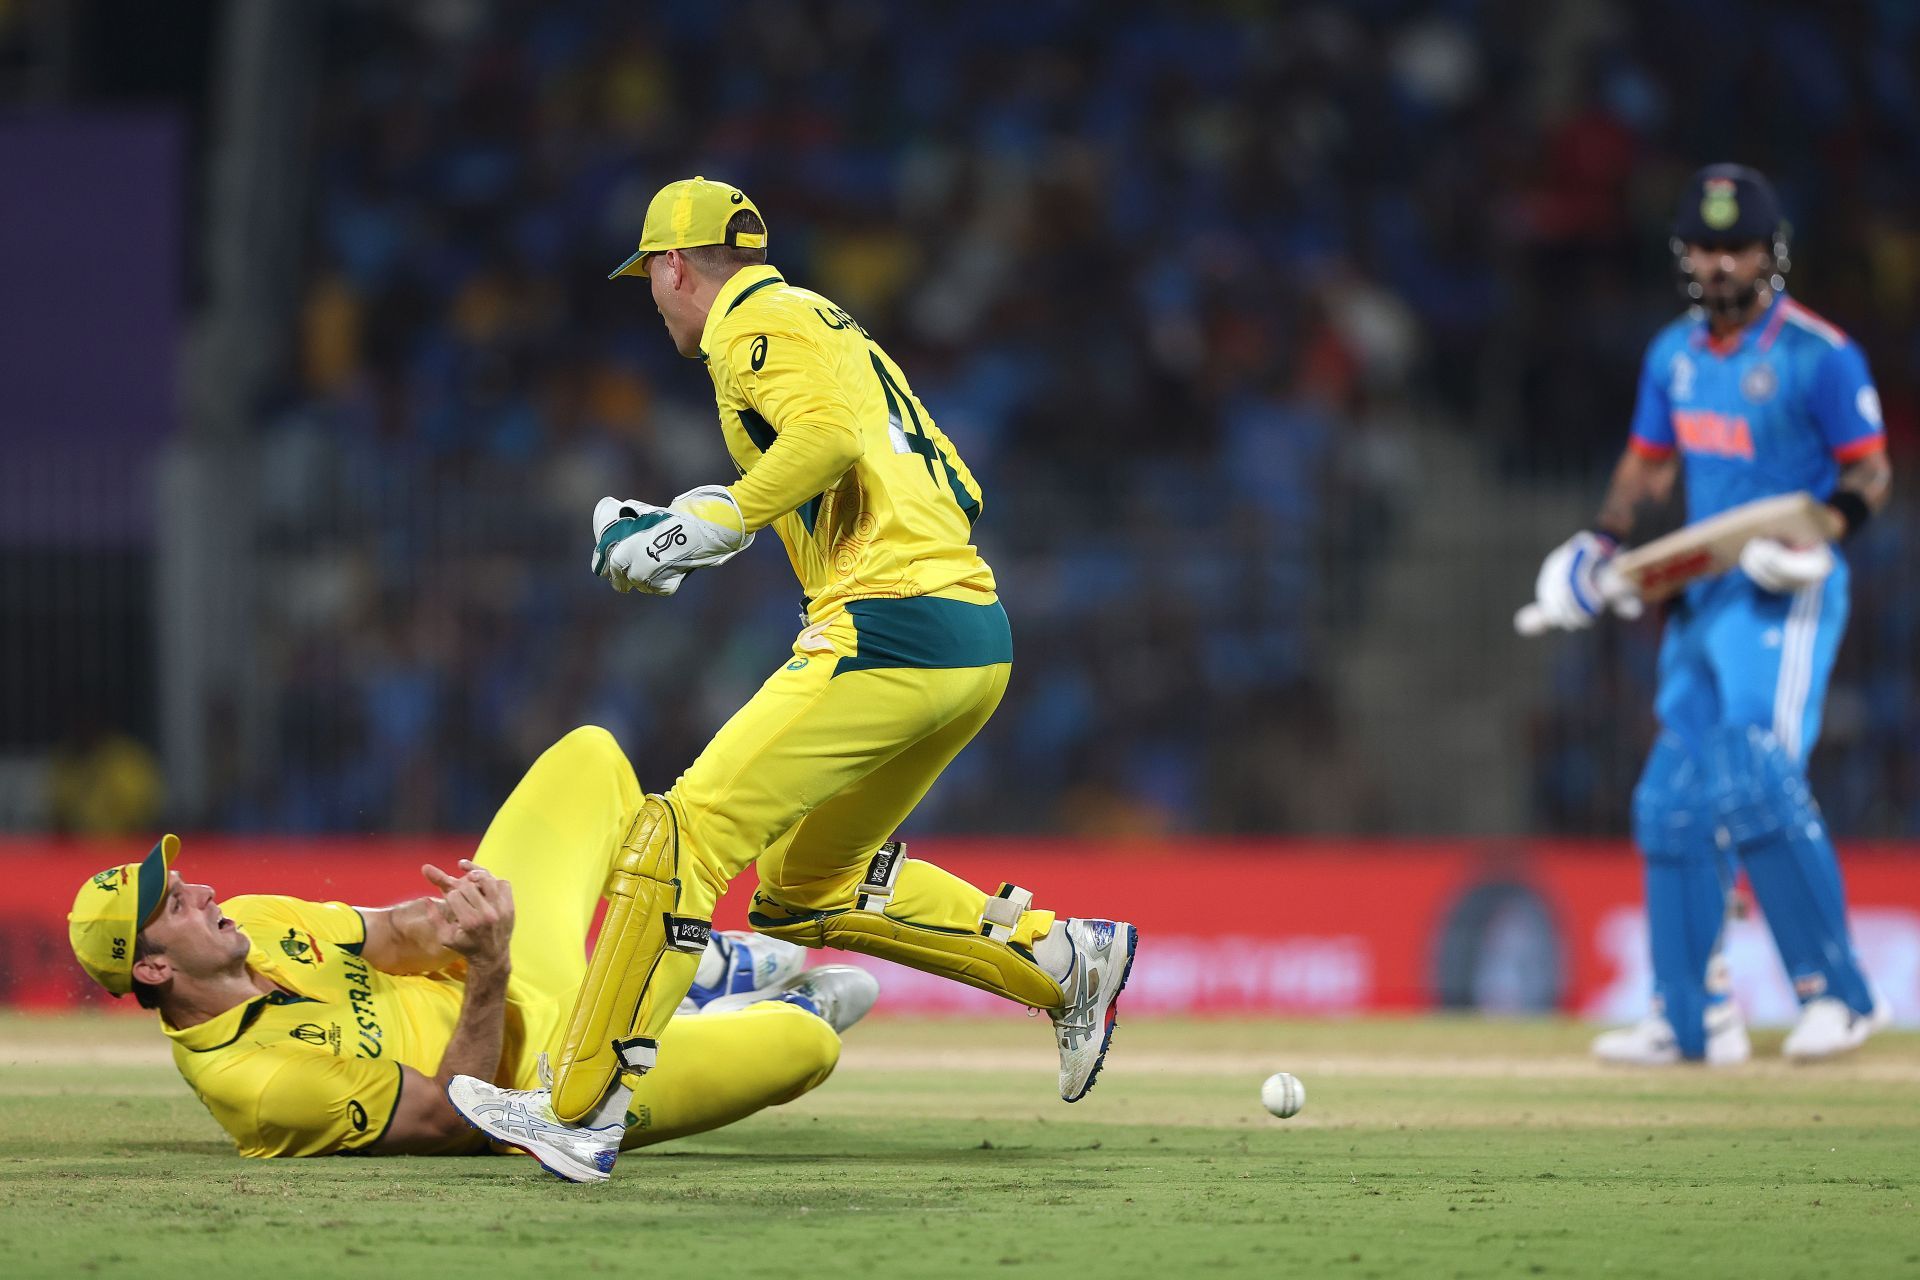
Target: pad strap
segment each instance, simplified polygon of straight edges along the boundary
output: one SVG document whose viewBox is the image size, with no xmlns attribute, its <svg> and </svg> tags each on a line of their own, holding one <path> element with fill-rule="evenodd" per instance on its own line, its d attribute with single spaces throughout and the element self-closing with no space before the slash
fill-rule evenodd
<svg viewBox="0 0 1920 1280">
<path fill-rule="evenodd" d="M 906 861 L 906 847 L 904 842 L 894 840 L 881 845 L 871 860 L 857 894 L 855 909 L 880 913 L 891 899 L 902 868 Z"/>
<path fill-rule="evenodd" d="M 664 914 L 668 948 L 678 952 L 698 954 L 704 952 L 712 936 L 712 924 L 710 920 L 679 916 L 669 912 Z"/>
<path fill-rule="evenodd" d="M 1003 881 L 996 893 L 986 900 L 979 929 L 980 934 L 993 941 L 1008 943 L 1025 912 L 1030 908 L 1033 898 L 1032 892 Z"/>
<path fill-rule="evenodd" d="M 613 1051 L 624 1069 L 638 1075 L 648 1072 L 657 1064 L 658 1048 L 658 1039 L 641 1036 L 612 1040 Z"/>
</svg>

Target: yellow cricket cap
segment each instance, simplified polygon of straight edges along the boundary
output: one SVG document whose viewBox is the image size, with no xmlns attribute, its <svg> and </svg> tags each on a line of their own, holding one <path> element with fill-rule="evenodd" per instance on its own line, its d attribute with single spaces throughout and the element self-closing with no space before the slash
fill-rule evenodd
<svg viewBox="0 0 1920 1280">
<path fill-rule="evenodd" d="M 165 896 L 171 866 L 179 852 L 179 839 L 173 834 L 164 835 L 144 860 L 103 870 L 82 884 L 68 918 L 70 945 L 87 975 L 118 997 L 130 991 L 135 936 L 157 911 Z"/>
<path fill-rule="evenodd" d="M 727 226 L 734 215 L 746 210 L 761 218 L 762 228 L 766 225 L 756 206 L 737 187 L 698 176 L 669 183 L 652 198 L 644 219 L 641 237 L 635 252 L 610 274 L 608 280 L 625 275 L 645 277 L 647 255 L 665 250 L 724 244 L 752 248 L 764 248 L 769 240 L 766 231 L 728 235 Z"/>
</svg>

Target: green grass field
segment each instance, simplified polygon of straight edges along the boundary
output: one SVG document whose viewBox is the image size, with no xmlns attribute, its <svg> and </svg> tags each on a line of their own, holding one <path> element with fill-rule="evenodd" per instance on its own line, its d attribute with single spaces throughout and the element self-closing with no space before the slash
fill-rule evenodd
<svg viewBox="0 0 1920 1280">
<path fill-rule="evenodd" d="M 187 1091 L 142 1020 L 0 1018 L 0 1274 L 15 1277 L 86 1274 L 477 1277 L 606 1273 L 671 1276 L 1016 1276 L 1098 1265 L 1106 1275 L 1476 1276 L 1481 1275 L 1882 1276 L 1920 1273 L 1920 1036 L 1883 1036 L 1847 1063 L 1789 1069 L 1763 1036 L 1760 1062 L 1740 1072 L 1599 1070 L 1583 1055 L 1588 1029 L 1570 1024 L 1435 1020 L 1340 1023 L 1134 1022 L 1124 1025 L 1099 1089 L 1073 1108 L 1057 1102 L 1046 1026 L 1016 1016 L 977 1023 L 870 1022 L 852 1031 L 837 1075 L 813 1095 L 719 1133 L 628 1157 L 607 1186 L 564 1186 L 524 1159 L 242 1161 Z M 1259 1109 L 1258 1082 L 1280 1068 L 1307 1082 L 1307 1110 L 1283 1123 Z"/>
</svg>

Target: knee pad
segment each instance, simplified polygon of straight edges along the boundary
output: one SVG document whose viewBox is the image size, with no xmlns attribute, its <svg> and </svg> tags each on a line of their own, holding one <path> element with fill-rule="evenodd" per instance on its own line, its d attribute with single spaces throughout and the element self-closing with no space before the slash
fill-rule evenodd
<svg viewBox="0 0 1920 1280">
<path fill-rule="evenodd" d="M 1635 841 L 1645 857 L 1653 861 L 1713 860 L 1718 855 L 1718 822 L 1708 798 L 1698 766 L 1678 742 L 1664 736 L 1652 753 L 1632 796 L 1632 822 Z"/>
<path fill-rule="evenodd" d="M 664 956 L 677 952 L 696 964 L 711 935 L 711 921 L 676 915 L 679 892 L 677 823 L 671 808 L 660 796 L 648 795 L 615 857 L 603 892 L 608 906 L 585 979 L 576 999 L 558 1061 L 552 1095 L 555 1113 L 568 1122 L 589 1113 L 623 1071 L 644 1075 L 657 1061 L 657 1030 L 667 1021 L 654 1006 L 661 1003 L 669 1016 L 684 992 L 655 993 L 651 982 Z"/>
<path fill-rule="evenodd" d="M 1721 726 L 1709 732 L 1705 753 L 1707 792 L 1714 815 L 1737 850 L 1821 821 L 1819 810 L 1813 800 L 1801 767 L 1771 731 L 1758 726 Z"/>
<path fill-rule="evenodd" d="M 819 911 L 790 908 L 762 890 L 755 898 L 749 919 L 755 930 L 810 947 L 833 947 L 892 960 L 923 971 L 936 973 L 1035 1008 L 1056 1009 L 1062 1001 L 1061 986 L 1010 938 L 1033 899 L 1030 892 L 1005 883 L 988 899 L 976 928 L 969 931 L 917 924 L 885 914 L 901 876 L 911 865 L 901 842 L 889 842 L 873 855 L 851 907 Z"/>
</svg>

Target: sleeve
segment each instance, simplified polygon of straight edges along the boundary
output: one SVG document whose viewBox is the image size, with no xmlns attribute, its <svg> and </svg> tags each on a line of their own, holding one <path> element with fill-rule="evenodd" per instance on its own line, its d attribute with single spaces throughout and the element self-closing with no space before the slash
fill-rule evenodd
<svg viewBox="0 0 1920 1280">
<path fill-rule="evenodd" d="M 398 1061 L 339 1058 L 321 1052 L 289 1051 L 258 1092 L 256 1107 L 253 1139 L 241 1139 L 242 1155 L 265 1157 L 303 1157 L 358 1151 L 378 1141 L 392 1123 L 399 1102 L 402 1074 Z"/>
<path fill-rule="evenodd" d="M 1643 360 L 1627 447 L 1641 456 L 1658 460 L 1672 456 L 1675 450 L 1670 401 L 1666 383 L 1669 359 L 1664 353 L 1664 343 L 1656 342 L 1650 345 Z"/>
<path fill-rule="evenodd" d="M 255 929 L 300 929 L 322 943 L 331 943 L 357 955 L 366 938 L 365 922 L 356 909 L 340 901 L 318 903 L 290 897 L 270 895 L 242 895 L 221 903 L 222 911 L 256 938 L 265 937 Z"/>
<path fill-rule="evenodd" d="M 1879 397 L 1860 348 L 1850 341 L 1839 347 L 1825 350 L 1810 382 L 1808 407 L 1834 457 L 1844 464 L 1885 447 L 1884 427 Z"/>
<path fill-rule="evenodd" d="M 744 398 L 771 440 L 757 440 L 763 454 L 730 489 L 750 531 L 762 528 L 836 484 L 865 451 L 857 413 L 825 351 L 807 337 L 784 333 L 743 334 L 729 344 L 726 360 Z"/>
</svg>

